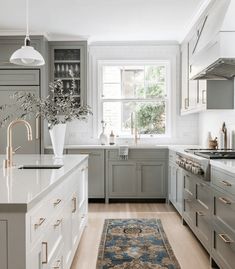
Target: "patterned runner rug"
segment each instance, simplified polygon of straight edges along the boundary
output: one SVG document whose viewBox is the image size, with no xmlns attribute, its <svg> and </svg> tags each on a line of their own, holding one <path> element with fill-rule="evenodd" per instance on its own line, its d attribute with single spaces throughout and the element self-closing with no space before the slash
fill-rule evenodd
<svg viewBox="0 0 235 269">
<path fill-rule="evenodd" d="M 106 269 L 110 268 L 117 269 L 180 269 L 180 266 L 172 250 L 162 226 L 160 219 L 106 219 L 104 225 L 102 236 L 100 244 L 96 269 Z"/>
</svg>

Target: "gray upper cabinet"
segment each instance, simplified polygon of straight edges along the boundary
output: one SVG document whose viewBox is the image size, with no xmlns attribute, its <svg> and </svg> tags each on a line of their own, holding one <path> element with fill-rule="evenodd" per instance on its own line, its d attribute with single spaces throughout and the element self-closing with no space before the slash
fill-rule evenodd
<svg viewBox="0 0 235 269">
<path fill-rule="evenodd" d="M 67 152 L 69 154 L 88 154 L 89 156 L 88 163 L 89 167 L 88 176 L 88 194 L 89 198 L 105 198 L 105 180 L 104 165 L 105 151 L 101 149 L 68 149 Z"/>
<path fill-rule="evenodd" d="M 144 149 L 140 150 L 136 149 L 129 149 L 129 160 L 119 160 L 118 150 L 107 150 L 106 157 L 106 193 L 107 199 L 112 198 L 161 198 L 166 199 L 167 177 L 167 150 L 157 149 Z"/>
<path fill-rule="evenodd" d="M 55 41 L 49 42 L 50 54 L 50 77 L 51 81 L 58 79 L 62 80 L 65 91 L 70 89 L 72 81 L 68 71 L 72 70 L 74 74 L 76 89 L 74 95 L 76 102 L 78 105 L 86 103 L 87 99 L 87 41 Z"/>
<path fill-rule="evenodd" d="M 39 71 L 35 70 L 7 70 L 4 69 L 0 70 L 0 86 L 27 86 L 25 85 L 34 86 L 39 86 L 40 84 L 40 75 Z"/>
<path fill-rule="evenodd" d="M 25 127 L 22 125 L 15 125 L 13 132 L 13 144 L 14 148 L 19 146 L 23 147 L 19 150 L 19 153 L 29 153 L 33 154 L 40 153 L 40 149 L 41 141 L 40 137 L 41 133 L 40 128 L 40 122 L 38 119 L 27 117 L 26 120 L 31 124 L 33 135 L 33 141 L 27 141 L 27 133 Z M 11 97 L 15 91 L 23 91 L 32 93 L 39 97 L 40 91 L 39 86 L 0 86 L 0 104 L 14 104 L 15 100 Z M 6 145 L 7 141 L 7 126 L 2 127 L 4 128 L 0 128 L 0 153 L 5 154 Z M 9 112 L 10 113 L 12 112 L 12 108 Z M 40 71 L 35 70 L 36 73 Z"/>
</svg>

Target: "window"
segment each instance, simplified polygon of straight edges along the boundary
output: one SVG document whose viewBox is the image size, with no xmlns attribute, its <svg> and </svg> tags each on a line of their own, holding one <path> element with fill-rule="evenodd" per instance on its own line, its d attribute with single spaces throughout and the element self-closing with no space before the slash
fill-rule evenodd
<svg viewBox="0 0 235 269">
<path fill-rule="evenodd" d="M 168 109 L 169 105 L 168 92 L 168 62 L 155 62 L 150 64 L 133 65 L 127 64 L 123 65 L 105 64 L 101 65 L 101 97 L 100 101 L 101 107 L 101 119 L 107 123 L 108 133 L 112 130 L 121 137 L 127 137 L 131 135 L 131 130 L 133 127 L 137 128 L 139 133 L 145 136 L 153 136 L 157 135 L 164 136 L 168 133 Z"/>
</svg>

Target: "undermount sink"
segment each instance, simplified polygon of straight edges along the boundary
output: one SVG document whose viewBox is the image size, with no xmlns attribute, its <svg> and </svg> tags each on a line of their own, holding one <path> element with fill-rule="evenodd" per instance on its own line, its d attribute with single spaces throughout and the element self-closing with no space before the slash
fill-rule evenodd
<svg viewBox="0 0 235 269">
<path fill-rule="evenodd" d="M 62 165 L 55 165 L 51 164 L 53 165 L 23 165 L 18 168 L 19 169 L 59 169 L 64 166 Z"/>
</svg>

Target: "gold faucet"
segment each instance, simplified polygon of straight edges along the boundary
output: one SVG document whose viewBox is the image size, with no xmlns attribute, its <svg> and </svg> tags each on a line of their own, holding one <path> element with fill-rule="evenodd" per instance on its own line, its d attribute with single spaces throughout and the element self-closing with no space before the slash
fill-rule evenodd
<svg viewBox="0 0 235 269">
<path fill-rule="evenodd" d="M 6 154 L 6 158 L 4 161 L 4 166 L 5 168 L 9 168 L 13 166 L 13 155 L 15 152 L 15 151 L 19 149 L 21 147 L 19 147 L 13 151 L 12 144 L 12 129 L 16 124 L 20 124 L 20 123 L 24 124 L 27 130 L 28 140 L 28 141 L 32 141 L 32 129 L 30 124 L 25 120 L 21 119 L 17 119 L 17 120 L 12 121 L 9 125 L 7 129 L 7 141 Z"/>
<path fill-rule="evenodd" d="M 138 128 L 136 126 L 136 120 L 135 118 L 136 116 L 134 112 L 132 112 L 131 115 L 131 134 L 134 135 L 134 142 L 136 146 L 138 142 L 139 139 L 140 141 L 140 134 L 138 132 Z"/>
</svg>

